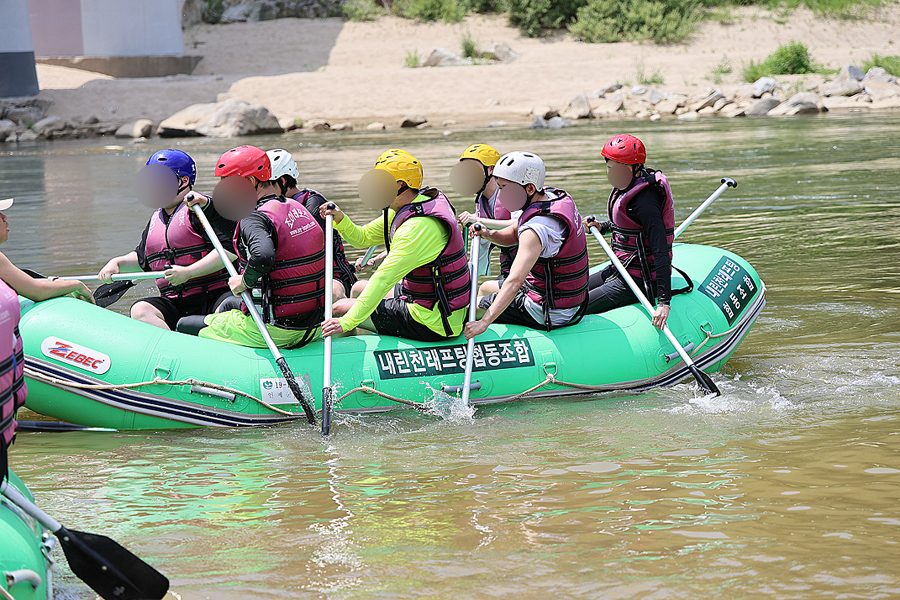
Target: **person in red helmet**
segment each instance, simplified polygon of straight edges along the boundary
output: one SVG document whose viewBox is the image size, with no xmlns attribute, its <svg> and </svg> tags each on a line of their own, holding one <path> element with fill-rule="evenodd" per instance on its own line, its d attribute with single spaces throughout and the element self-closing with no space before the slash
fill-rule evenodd
<svg viewBox="0 0 900 600">
<path fill-rule="evenodd" d="M 615 135 L 605 144 L 601 153 L 606 162 L 608 180 L 613 187 L 608 202 L 609 221 L 603 222 L 585 220 L 585 226 L 598 228 L 601 234 L 612 232 L 612 247 L 618 257 L 649 299 L 657 298 L 657 306 L 652 318 L 653 324 L 662 330 L 668 317 L 671 295 L 672 243 L 674 239 L 674 202 L 668 181 L 662 173 L 645 167 L 646 151 L 643 143 L 636 137 L 629 135 Z M 587 314 L 594 314 L 636 303 L 637 298 L 612 265 L 590 276 Z"/>
<path fill-rule="evenodd" d="M 242 146 L 225 153 L 217 163 L 215 175 L 224 179 L 234 177 L 246 179 L 252 186 L 238 180 L 247 189 L 245 198 L 229 198 L 228 204 L 242 204 L 253 211 L 240 219 L 232 241 L 241 267 L 239 275 L 229 278 L 228 285 L 236 297 L 249 288 L 259 300 L 260 313 L 275 344 L 280 347 L 299 347 L 318 337 L 320 324 L 324 318 L 325 256 L 324 233 L 313 217 L 301 202 L 283 196 L 272 177 L 271 161 L 264 151 L 253 146 Z M 265 347 L 266 343 L 243 304 L 240 310 L 231 310 L 206 316 L 199 336 L 251 347 Z M 211 199 L 195 194 L 188 202 L 206 206 Z M 219 213 L 231 214 L 237 206 L 219 206 Z M 219 225 L 211 220 L 214 227 Z"/>
</svg>

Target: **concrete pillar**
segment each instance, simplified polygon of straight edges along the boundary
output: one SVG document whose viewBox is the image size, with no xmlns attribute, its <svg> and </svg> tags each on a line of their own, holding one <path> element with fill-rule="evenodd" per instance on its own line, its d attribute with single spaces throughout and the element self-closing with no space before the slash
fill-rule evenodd
<svg viewBox="0 0 900 600">
<path fill-rule="evenodd" d="M 27 0 L 0 0 L 0 97 L 34 96 L 39 92 L 36 70 L 30 19 Z"/>
</svg>

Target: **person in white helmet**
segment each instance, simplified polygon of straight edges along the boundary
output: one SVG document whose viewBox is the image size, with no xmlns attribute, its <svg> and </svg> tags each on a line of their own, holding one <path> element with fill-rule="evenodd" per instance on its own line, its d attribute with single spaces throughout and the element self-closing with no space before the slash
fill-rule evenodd
<svg viewBox="0 0 900 600">
<path fill-rule="evenodd" d="M 283 196 L 293 199 L 303 204 L 306 209 L 311 213 L 324 232 L 325 226 L 325 221 L 320 214 L 319 207 L 328 202 L 322 194 L 308 188 L 298 189 L 299 169 L 291 153 L 283 149 L 273 149 L 266 152 L 272 165 L 272 178 L 277 184 Z M 333 239 L 334 251 L 333 258 L 334 284 L 333 299 L 337 300 L 349 297 L 353 284 L 357 282 L 356 269 L 347 261 L 342 238 L 336 230 Z"/>
<path fill-rule="evenodd" d="M 587 245 L 583 221 L 570 195 L 563 190 L 544 186 L 545 168 L 541 158 L 531 152 L 510 152 L 499 159 L 492 173 L 499 186 L 498 200 L 508 212 L 522 211 L 516 224 L 500 230 L 482 229 L 474 234 L 485 237 L 497 246 L 519 245 L 507 278 L 499 292 L 480 298 L 479 308 L 486 310 L 480 320 L 466 323 L 464 336 L 468 339 L 483 333 L 492 322 L 516 324 L 549 330 L 577 323 L 583 315 L 587 305 L 588 267 Z"/>
</svg>

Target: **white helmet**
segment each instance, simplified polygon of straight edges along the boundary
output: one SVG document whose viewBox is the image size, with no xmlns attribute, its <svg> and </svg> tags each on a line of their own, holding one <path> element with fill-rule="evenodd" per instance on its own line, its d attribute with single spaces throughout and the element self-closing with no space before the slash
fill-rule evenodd
<svg viewBox="0 0 900 600">
<path fill-rule="evenodd" d="M 266 152 L 271 164 L 272 173 L 270 178 L 275 181 L 284 175 L 289 175 L 295 180 L 299 180 L 299 170 L 297 165 L 291 154 L 287 151 L 283 149 L 273 149 Z"/>
<path fill-rule="evenodd" d="M 506 154 L 500 158 L 493 171 L 493 176 L 517 183 L 523 186 L 533 184 L 539 192 L 543 190 L 545 175 L 545 167 L 541 158 L 535 154 L 529 152 L 515 151 Z"/>
</svg>

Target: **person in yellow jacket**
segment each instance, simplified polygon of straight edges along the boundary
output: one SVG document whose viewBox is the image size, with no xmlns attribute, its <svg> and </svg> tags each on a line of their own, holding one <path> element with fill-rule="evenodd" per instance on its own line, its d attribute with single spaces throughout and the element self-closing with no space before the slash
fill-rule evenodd
<svg viewBox="0 0 900 600">
<path fill-rule="evenodd" d="M 342 299 L 334 304 L 333 317 L 322 324 L 322 336 L 353 332 L 357 326 L 377 333 L 425 341 L 439 341 L 461 335 L 466 315 L 471 282 L 463 236 L 457 222 L 455 210 L 443 193 L 436 189 L 422 188 L 423 174 L 422 164 L 406 151 L 393 149 L 383 153 L 375 163 L 375 169 L 366 174 L 360 184 L 361 199 L 369 206 L 383 211 L 383 216 L 359 227 L 337 207 L 330 209 L 326 203 L 319 209 L 322 216 L 333 214 L 335 227 L 347 243 L 357 248 L 365 248 L 384 243 L 388 250 L 387 256 L 357 298 Z M 380 193 L 369 193 L 365 190 L 373 180 Z"/>
</svg>

